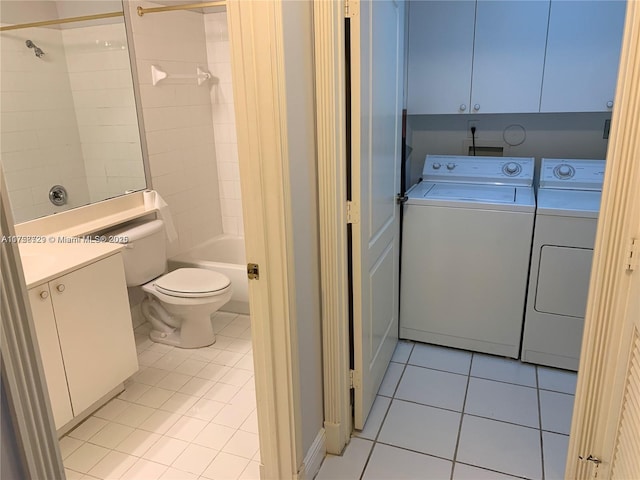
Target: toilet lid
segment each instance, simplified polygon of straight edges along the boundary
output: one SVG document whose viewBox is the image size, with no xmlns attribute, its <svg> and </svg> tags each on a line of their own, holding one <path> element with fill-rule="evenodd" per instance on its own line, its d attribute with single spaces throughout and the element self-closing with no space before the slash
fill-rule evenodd
<svg viewBox="0 0 640 480">
<path fill-rule="evenodd" d="M 157 290 L 168 295 L 188 297 L 200 297 L 213 295 L 227 288 L 231 283 L 228 277 L 220 273 L 205 269 L 193 268 L 181 268 L 164 275 L 155 281 L 155 286 Z"/>
</svg>

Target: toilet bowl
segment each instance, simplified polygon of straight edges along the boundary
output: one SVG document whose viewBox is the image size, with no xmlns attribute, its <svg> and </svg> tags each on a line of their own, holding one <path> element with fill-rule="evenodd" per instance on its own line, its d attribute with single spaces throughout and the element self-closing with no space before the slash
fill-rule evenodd
<svg viewBox="0 0 640 480">
<path fill-rule="evenodd" d="M 166 254 L 164 224 L 160 219 L 146 222 L 137 222 L 124 227 L 113 234 L 128 240 L 123 255 L 127 286 L 141 286 L 146 295 L 141 306 L 144 317 L 150 322 L 152 329 L 149 335 L 152 341 L 182 348 L 196 348 L 212 345 L 215 341 L 215 335 L 212 328 L 211 316 L 231 299 L 232 288 L 230 279 L 221 273 L 205 269 L 191 268 L 182 268 L 166 273 Z"/>
<path fill-rule="evenodd" d="M 173 271 L 147 283 L 141 287 L 147 295 L 142 305 L 142 313 L 152 326 L 150 337 L 153 341 L 185 348 L 197 348 L 210 345 L 216 342 L 210 319 L 211 315 L 230 300 L 232 293 L 231 282 L 225 275 L 205 269 L 184 268 Z"/>
</svg>

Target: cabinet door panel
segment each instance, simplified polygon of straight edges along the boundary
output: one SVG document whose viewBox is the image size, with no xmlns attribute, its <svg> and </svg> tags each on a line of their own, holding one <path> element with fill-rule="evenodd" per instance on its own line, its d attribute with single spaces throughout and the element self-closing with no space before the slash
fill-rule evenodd
<svg viewBox="0 0 640 480">
<path fill-rule="evenodd" d="M 460 105 L 465 105 L 465 111 L 469 111 L 475 13 L 475 1 L 460 0 L 462 1 L 414 1 L 409 4 L 408 81 L 407 109 L 409 114 L 446 113 L 461 113 Z"/>
<path fill-rule="evenodd" d="M 53 302 L 74 413 L 79 414 L 135 372 L 138 367 L 123 266 L 121 256 L 117 254 L 75 271 L 50 282 Z M 63 291 L 59 292 L 59 286 L 63 286 Z"/>
<path fill-rule="evenodd" d="M 47 284 L 30 289 L 28 293 L 34 322 L 37 340 L 48 390 L 56 428 L 60 428 L 71 420 L 73 416 L 64 367 L 50 294 L 49 288 Z"/>
<path fill-rule="evenodd" d="M 532 1 L 524 0 L 510 1 L 478 0 L 477 6 L 471 101 L 471 112 L 475 112 L 474 105 L 480 106 L 478 113 L 522 113 L 539 112 L 549 9 L 549 1 Z"/>
<path fill-rule="evenodd" d="M 541 112 L 554 112 L 606 111 L 611 109 L 606 105 L 614 99 L 625 14 L 625 2 L 613 0 L 601 1 L 566 1 L 552 0 L 551 5 L 547 49 L 542 93 Z"/>
</svg>

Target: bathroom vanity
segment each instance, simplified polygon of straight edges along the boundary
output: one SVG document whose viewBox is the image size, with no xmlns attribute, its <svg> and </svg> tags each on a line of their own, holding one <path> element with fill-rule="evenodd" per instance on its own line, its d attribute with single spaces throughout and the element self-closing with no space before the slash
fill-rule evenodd
<svg viewBox="0 0 640 480">
<path fill-rule="evenodd" d="M 88 243 L 66 244 L 57 242 L 49 244 L 20 244 L 20 250 L 37 339 L 57 430 L 62 434 L 123 389 L 123 382 L 138 370 L 138 365 L 121 253 L 123 246 L 115 243 Z"/>
</svg>

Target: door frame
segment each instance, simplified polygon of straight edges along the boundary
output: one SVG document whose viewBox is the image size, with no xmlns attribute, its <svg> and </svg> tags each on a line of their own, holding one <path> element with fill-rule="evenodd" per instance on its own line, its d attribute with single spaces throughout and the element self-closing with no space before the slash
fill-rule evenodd
<svg viewBox="0 0 640 480">
<path fill-rule="evenodd" d="M 249 261 L 260 264 L 260 279 L 252 281 L 250 287 L 255 373 L 261 459 L 261 479 L 307 478 L 316 472 L 324 449 L 318 449 L 310 464 L 306 465 L 302 444 L 299 374 L 296 360 L 299 356 L 297 346 L 292 244 L 293 236 L 290 213 L 292 208 L 289 180 L 290 159 L 287 150 L 287 111 L 284 93 L 286 72 L 283 27 L 284 0 L 269 2 L 228 2 L 235 98 L 242 190 L 252 194 L 244 196 L 245 240 Z M 22 454 L 21 462 L 33 478 L 63 478 L 63 468 L 50 405 L 46 393 L 40 356 L 34 342 L 35 334 L 17 244 L 2 244 L 2 382 L 14 415 L 16 440 Z M 2 184 L 0 208 L 3 235 L 15 234 L 6 189 Z"/>
<path fill-rule="evenodd" d="M 318 176 L 319 192 L 319 217 L 321 268 L 323 348 L 324 418 L 327 453 L 341 454 L 351 435 L 352 423 L 350 391 L 349 290 L 349 264 L 347 234 L 347 164 L 345 46 L 345 4 L 341 1 L 314 1 L 314 41 L 316 92 Z M 352 0 L 350 4 L 357 12 L 356 2 Z"/>
<path fill-rule="evenodd" d="M 341 454 L 350 439 L 353 426 L 351 387 L 353 380 L 351 376 L 349 317 L 349 267 L 347 205 L 347 121 L 345 109 L 347 98 L 346 88 L 345 19 L 358 17 L 360 13 L 360 0 L 335 1 L 314 1 L 314 20 L 317 127 L 319 203 L 320 215 L 319 221 L 320 231 L 323 345 L 323 372 L 326 443 L 327 453 Z"/>
</svg>

